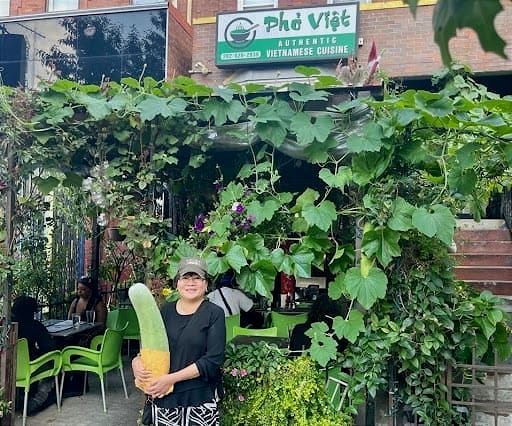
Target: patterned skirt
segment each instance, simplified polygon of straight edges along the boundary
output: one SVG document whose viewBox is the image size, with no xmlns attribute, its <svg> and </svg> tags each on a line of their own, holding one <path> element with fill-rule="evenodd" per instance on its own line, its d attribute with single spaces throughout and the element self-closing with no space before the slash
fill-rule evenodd
<svg viewBox="0 0 512 426">
<path fill-rule="evenodd" d="M 161 408 L 154 406 L 154 426 L 219 426 L 219 414 L 216 400 L 204 403 L 199 406 L 191 407 L 180 407 L 171 409 Z"/>
</svg>

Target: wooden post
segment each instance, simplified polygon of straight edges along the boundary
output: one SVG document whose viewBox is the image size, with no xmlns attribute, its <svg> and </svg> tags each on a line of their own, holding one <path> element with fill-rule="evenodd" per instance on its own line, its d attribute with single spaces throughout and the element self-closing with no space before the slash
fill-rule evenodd
<svg viewBox="0 0 512 426">
<path fill-rule="evenodd" d="M 6 333 L 2 328 L 2 334 L 5 339 L 5 346 L 0 354 L 0 379 L 1 387 L 4 389 L 3 396 L 4 401 L 11 401 L 11 411 L 0 418 L 0 426 L 13 426 L 15 418 L 16 373 L 16 355 L 17 331 L 17 323 L 3 324 L 2 327 L 6 327 Z"/>
<path fill-rule="evenodd" d="M 13 328 L 10 323 L 11 301 L 11 291 L 13 284 L 13 278 L 10 272 L 5 280 L 2 284 L 3 308 L 2 306 L 2 333 L 4 347 L 0 355 L 0 386 L 4 391 L 3 397 L 5 401 L 12 401 L 12 411 L 1 419 L 1 425 L 14 425 L 15 383 L 15 345 L 17 338 L 17 326 Z M 7 187 L 5 216 L 6 230 L 6 243 L 5 252 L 8 256 L 12 254 L 14 236 L 13 219 L 15 210 L 16 196 L 16 187 L 14 175 L 15 165 L 15 156 L 9 143 L 7 149 L 8 176 Z"/>
</svg>

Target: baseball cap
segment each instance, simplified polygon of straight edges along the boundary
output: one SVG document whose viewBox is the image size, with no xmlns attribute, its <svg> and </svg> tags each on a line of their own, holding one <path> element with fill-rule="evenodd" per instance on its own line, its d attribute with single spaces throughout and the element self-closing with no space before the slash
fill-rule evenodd
<svg viewBox="0 0 512 426">
<path fill-rule="evenodd" d="M 182 276 L 188 273 L 194 273 L 198 275 L 203 278 L 205 278 L 207 274 L 207 266 L 205 261 L 199 258 L 184 258 L 179 261 L 178 267 L 178 276 Z"/>
</svg>

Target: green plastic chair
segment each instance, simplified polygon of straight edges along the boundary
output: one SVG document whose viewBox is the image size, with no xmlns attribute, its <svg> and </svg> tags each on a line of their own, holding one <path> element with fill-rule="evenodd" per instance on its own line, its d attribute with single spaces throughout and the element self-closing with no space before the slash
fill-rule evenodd
<svg viewBox="0 0 512 426">
<path fill-rule="evenodd" d="M 31 361 L 30 362 L 29 353 L 28 342 L 26 338 L 20 338 L 17 342 L 16 386 L 24 388 L 23 422 L 23 426 L 25 426 L 26 422 L 29 390 L 31 384 L 39 381 L 45 378 L 54 377 L 57 405 L 58 411 L 60 411 L 61 403 L 61 394 L 59 390 L 58 376 L 61 370 L 62 360 L 60 351 L 56 350 L 49 352 Z"/>
<path fill-rule="evenodd" d="M 128 356 L 130 356 L 130 340 L 136 340 L 140 342 L 140 330 L 137 316 L 133 307 L 123 308 L 119 309 L 118 317 L 117 321 L 117 325 L 121 324 L 123 325 L 129 323 L 123 334 L 123 339 L 128 341 L 127 346 Z"/>
<path fill-rule="evenodd" d="M 233 328 L 236 326 L 240 327 L 240 314 L 236 314 L 225 318 L 226 336 L 226 342 L 228 342 L 234 337 L 234 333 Z"/>
<path fill-rule="evenodd" d="M 288 314 L 284 314 L 272 311 L 271 314 L 271 326 L 277 327 L 277 337 L 289 337 L 292 329 L 298 324 L 304 324 L 307 320 L 307 313 Z"/>
<path fill-rule="evenodd" d="M 348 392 L 348 384 L 344 379 L 344 373 L 341 372 L 340 366 L 336 366 L 327 370 L 327 380 L 325 384 L 325 389 L 327 394 L 329 398 L 329 401 L 334 410 L 340 411 L 344 401 Z"/>
<path fill-rule="evenodd" d="M 234 326 L 233 329 L 233 337 L 240 335 L 250 336 L 271 337 L 277 337 L 277 327 L 273 327 L 262 329 L 242 328 L 244 327 Z"/>
<path fill-rule="evenodd" d="M 99 350 L 93 348 L 98 344 L 98 340 L 93 340 L 90 348 L 86 348 L 77 346 L 71 346 L 65 347 L 62 351 L 62 375 L 60 391 L 62 397 L 62 391 L 66 372 L 75 371 L 82 371 L 86 373 L 84 384 L 84 395 L 86 391 L 87 373 L 90 372 L 97 374 L 100 380 L 103 403 L 103 410 L 107 413 L 104 382 L 106 373 L 116 368 L 119 369 L 125 394 L 125 398 L 128 398 L 127 390 L 125 381 L 121 356 L 121 350 L 123 339 L 123 331 L 119 330 L 107 329 L 101 342 Z"/>
<path fill-rule="evenodd" d="M 118 325 L 119 309 L 115 309 L 113 310 L 112 310 L 107 313 L 106 324 L 106 328 L 115 329 L 119 329 Z"/>
</svg>

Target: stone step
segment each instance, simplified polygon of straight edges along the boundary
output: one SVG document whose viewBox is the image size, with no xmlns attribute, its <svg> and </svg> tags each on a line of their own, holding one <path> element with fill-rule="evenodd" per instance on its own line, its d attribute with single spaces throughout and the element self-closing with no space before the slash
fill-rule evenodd
<svg viewBox="0 0 512 426">
<path fill-rule="evenodd" d="M 508 254 L 512 256 L 512 241 L 463 241 L 457 244 L 457 249 L 456 253 L 459 254 L 471 253 L 486 254 L 492 253 L 495 254 Z"/>
<path fill-rule="evenodd" d="M 454 268 L 454 272 L 457 279 L 461 280 L 480 281 L 510 281 L 512 284 L 512 267 L 502 266 L 458 266 Z"/>
<path fill-rule="evenodd" d="M 507 229 L 476 229 L 474 230 L 456 230 L 454 235 L 454 239 L 457 244 L 461 243 L 465 241 L 511 241 L 512 237 L 510 231 Z"/>
<path fill-rule="evenodd" d="M 492 254 L 470 253 L 465 253 L 461 254 L 457 253 L 452 255 L 451 255 L 455 262 L 456 262 L 456 266 L 512 266 L 512 254 Z"/>
<path fill-rule="evenodd" d="M 472 219 L 456 219 L 456 228 L 459 230 L 480 230 L 487 229 L 485 230 L 502 229 L 508 229 L 507 225 L 503 219 L 482 219 L 481 221 L 477 222 Z"/>
<path fill-rule="evenodd" d="M 512 297 L 512 282 L 508 281 L 478 281 L 464 280 L 465 282 L 476 290 L 479 291 L 487 290 L 498 296 Z"/>
</svg>

